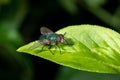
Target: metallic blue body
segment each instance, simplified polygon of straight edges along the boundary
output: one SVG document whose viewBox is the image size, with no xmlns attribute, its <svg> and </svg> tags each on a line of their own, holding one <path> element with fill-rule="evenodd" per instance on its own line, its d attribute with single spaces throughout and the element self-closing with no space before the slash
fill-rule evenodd
<svg viewBox="0 0 120 80">
<path fill-rule="evenodd" d="M 41 36 L 40 37 L 39 39 L 41 43 L 42 41 L 43 43 L 44 39 L 49 39 L 50 41 L 55 43 L 56 45 L 57 41 L 57 37 L 58 35 L 54 33 L 49 33 L 51 34 L 45 34 Z"/>
</svg>

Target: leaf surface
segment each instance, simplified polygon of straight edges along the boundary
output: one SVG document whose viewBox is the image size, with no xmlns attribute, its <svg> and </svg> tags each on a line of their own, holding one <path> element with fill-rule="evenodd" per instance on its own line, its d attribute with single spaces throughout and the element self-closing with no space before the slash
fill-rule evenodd
<svg viewBox="0 0 120 80">
<path fill-rule="evenodd" d="M 28 49 L 35 44 L 39 43 L 39 41 L 35 41 L 28 44 L 19 48 L 17 51 L 19 52 L 23 52 L 27 53 L 43 58 L 59 64 L 66 66 L 71 67 L 75 69 L 88 71 L 92 72 L 105 73 L 120 73 L 120 34 L 111 29 L 95 25 L 76 25 L 72 26 L 69 26 L 58 31 L 55 33 L 62 34 L 66 33 L 65 36 L 65 38 L 66 44 L 61 44 L 57 45 L 61 48 L 59 48 L 55 46 L 52 47 L 51 50 L 54 54 L 55 55 L 51 54 L 50 50 L 45 45 L 45 47 L 42 51 L 42 45 L 36 48 L 31 50 L 32 49 Z"/>
</svg>

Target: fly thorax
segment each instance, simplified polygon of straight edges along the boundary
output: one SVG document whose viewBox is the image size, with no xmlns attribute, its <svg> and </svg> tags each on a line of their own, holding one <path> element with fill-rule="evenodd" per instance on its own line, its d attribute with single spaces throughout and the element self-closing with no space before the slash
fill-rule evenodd
<svg viewBox="0 0 120 80">
<path fill-rule="evenodd" d="M 50 34 L 47 36 L 47 40 L 48 39 L 52 42 L 56 43 L 57 39 L 56 41 L 57 37 L 57 34 Z"/>
</svg>

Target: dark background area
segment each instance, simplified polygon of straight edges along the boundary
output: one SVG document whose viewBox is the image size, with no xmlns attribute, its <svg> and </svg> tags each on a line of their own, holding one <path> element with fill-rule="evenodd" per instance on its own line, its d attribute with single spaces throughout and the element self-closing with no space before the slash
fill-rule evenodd
<svg viewBox="0 0 120 80">
<path fill-rule="evenodd" d="M 1 53 L 0 56 L 0 73 L 1 75 L 0 80 L 51 80 L 55 80 L 53 79 L 60 80 L 56 77 L 57 75 L 59 79 L 58 73 L 62 70 L 59 65 L 44 59 L 34 56 L 27 54 L 16 53 L 16 49 L 21 46 L 35 40 L 38 40 L 40 35 L 40 27 L 45 26 L 54 31 L 54 32 L 62 28 L 72 25 L 88 24 L 92 24 L 104 26 L 115 30 L 119 32 L 120 23 L 119 22 L 120 18 L 118 17 L 118 20 L 113 21 L 112 19 L 114 16 L 120 16 L 120 13 L 119 15 L 115 12 L 119 12 L 120 9 L 119 0 L 97 0 L 96 4 L 91 6 L 88 2 L 87 0 L 59 0 L 12 0 L 8 1 L 6 0 L 6 2 L 2 1 L 1 0 L 0 9 L 0 17 L 1 17 L 0 21 L 1 29 L 0 27 L 1 32 L 1 36 L 0 41 L 1 41 L 0 46 Z M 100 10 L 98 9 L 107 11 L 105 12 L 112 15 L 108 17 L 106 16 L 108 15 L 103 12 L 100 13 L 95 10 Z M 113 80 L 118 80 L 120 79 L 118 75 L 117 74 L 117 79 L 110 79 Z M 70 4 L 75 6 L 71 7 L 73 6 L 66 6 Z M 10 34 L 13 35 L 13 36 L 9 38 Z M 83 80 L 90 80 L 90 79 L 80 79 Z M 108 77 L 112 75 L 107 75 L 107 77 Z M 97 78 L 93 80 L 97 80 L 99 80 Z M 1 65 L 4 65 L 3 68 Z M 93 4 L 95 0 L 93 0 Z M 69 80 L 73 80 L 72 79 L 69 79 Z M 77 79 L 73 79 L 74 80 L 76 80 Z M 9 74 L 14 74 L 12 75 Z"/>
</svg>

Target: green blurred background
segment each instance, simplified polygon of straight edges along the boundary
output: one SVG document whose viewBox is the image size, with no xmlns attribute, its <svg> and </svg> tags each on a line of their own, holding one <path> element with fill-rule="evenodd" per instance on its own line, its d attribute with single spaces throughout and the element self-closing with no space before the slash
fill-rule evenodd
<svg viewBox="0 0 120 80">
<path fill-rule="evenodd" d="M 104 26 L 113 29 L 118 32 L 120 32 L 120 0 L 0 0 L 0 80 L 120 80 L 120 75 L 118 74 L 103 74 L 80 71 L 70 68 L 61 66 L 57 64 L 51 62 L 28 54 L 18 53 L 17 54 L 16 49 L 23 45 L 35 40 L 37 40 L 41 34 L 40 33 L 39 29 L 41 26 L 45 26 L 49 28 L 54 31 L 56 31 L 64 27 L 71 25 L 90 24 L 94 24 Z"/>
</svg>

